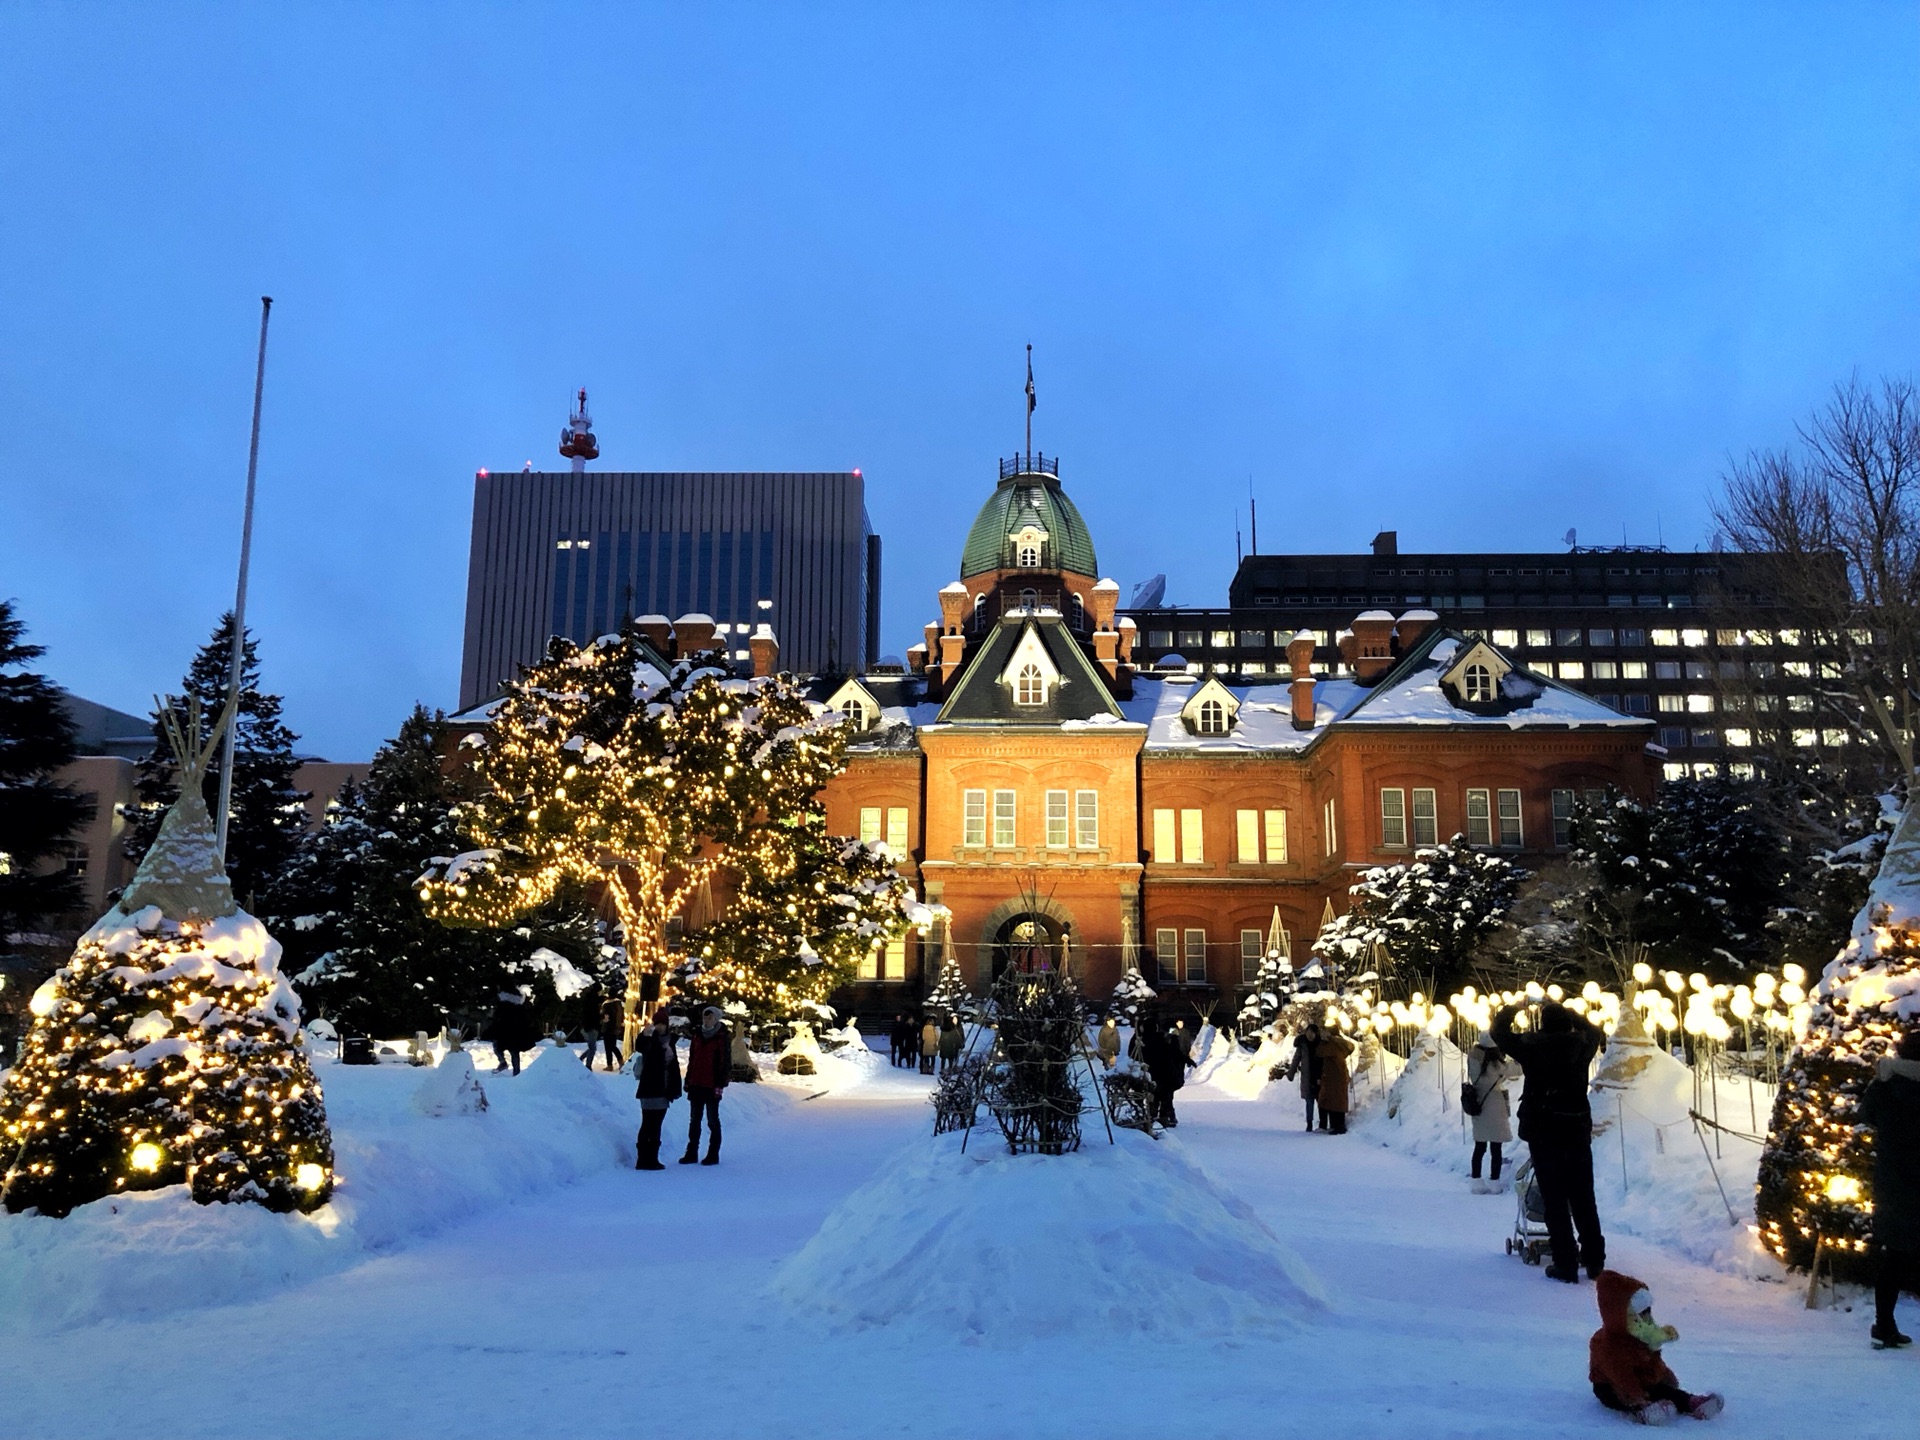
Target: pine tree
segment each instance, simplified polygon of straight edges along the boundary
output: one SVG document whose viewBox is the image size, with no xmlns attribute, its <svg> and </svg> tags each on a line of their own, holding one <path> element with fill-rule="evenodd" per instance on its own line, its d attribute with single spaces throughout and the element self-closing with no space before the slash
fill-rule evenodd
<svg viewBox="0 0 1920 1440">
<path fill-rule="evenodd" d="M 1458 835 L 1445 844 L 1418 852 L 1412 862 L 1368 869 L 1350 889 L 1352 908 L 1323 927 L 1315 943 L 1316 954 L 1338 965 L 1343 975 L 1377 967 L 1383 949 L 1388 962 L 1430 977 L 1438 994 L 1466 981 L 1477 948 L 1497 929 L 1526 873 L 1501 855 L 1474 848 Z"/>
<path fill-rule="evenodd" d="M 1243 1044 L 1250 1048 L 1257 1048 L 1259 1033 L 1269 1027 L 1295 994 L 1296 986 L 1291 961 L 1271 946 L 1263 955 L 1255 981 L 1245 998 L 1237 1018 L 1238 1033 Z"/>
<path fill-rule="evenodd" d="M 1112 1014 L 1123 1023 L 1130 1026 L 1137 1025 L 1141 1011 L 1155 1002 L 1157 994 L 1148 984 L 1136 966 L 1130 964 L 1125 969 L 1110 998 L 1109 1007 Z"/>
<path fill-rule="evenodd" d="M 630 1024 L 646 975 L 664 976 L 670 966 L 666 929 L 695 895 L 730 872 L 754 886 L 792 864 L 795 873 L 820 878 L 830 858 L 810 829 L 797 839 L 786 831 L 819 812 L 818 791 L 844 766 L 845 736 L 840 717 L 812 706 L 790 674 L 740 681 L 714 653 L 682 659 L 661 677 L 631 627 L 584 648 L 556 637 L 545 660 L 510 683 L 475 754 L 476 795 L 456 808 L 455 823 L 473 849 L 438 862 L 419 887 L 430 914 L 454 924 L 499 927 L 540 907 L 570 885 L 598 885 L 619 915 L 628 961 L 626 1004 Z M 798 945 L 765 957 L 771 965 L 799 952 Z M 870 863 L 853 857 L 842 862 L 856 871 Z M 848 938 L 830 926 L 838 946 Z"/>
<path fill-rule="evenodd" d="M 958 959 L 950 954 L 943 964 L 935 985 L 925 998 L 924 1007 L 929 1014 L 938 1015 L 949 1014 L 958 1016 L 971 1000 L 971 992 L 965 982 Z"/>
<path fill-rule="evenodd" d="M 808 1006 L 822 1005 L 835 990 L 855 979 L 859 961 L 905 929 L 912 891 L 883 847 L 826 833 L 824 812 L 816 801 L 807 811 L 762 830 L 759 843 L 741 848 L 732 859 L 737 889 L 722 915 L 687 939 L 692 958 L 676 972 L 676 982 L 693 1004 L 743 1005 L 755 1023 L 789 1020 Z"/>
<path fill-rule="evenodd" d="M 34 1021 L 19 1062 L 0 1087 L 0 1159 L 5 1165 L 4 1202 L 9 1212 L 32 1208 L 56 1216 L 115 1193 L 187 1182 L 197 1202 L 252 1200 L 274 1210 L 313 1209 L 326 1201 L 332 1186 L 332 1149 L 322 1093 L 300 1044 L 298 1000 L 278 970 L 279 946 L 260 923 L 235 905 L 228 877 L 216 867 L 214 828 L 199 787 L 230 712 L 202 743 L 198 707 L 189 703 L 187 723 L 167 726 L 176 764 L 186 782 L 120 901 L 83 936 L 70 961 L 33 996 Z"/>
<path fill-rule="evenodd" d="M 42 862 L 59 856 L 68 837 L 95 813 L 92 800 L 72 787 L 55 782 L 55 773 L 75 758 L 75 730 L 56 689 L 45 676 L 22 668 L 45 653 L 43 647 L 24 643 L 25 627 L 15 614 L 13 601 L 0 600 L 0 945 L 14 932 L 30 929 L 44 917 L 72 912 L 81 903 L 83 891 L 78 879 L 62 868 L 41 874 Z"/>
<path fill-rule="evenodd" d="M 1826 968 L 1810 997 L 1805 1033 L 1783 1069 L 1758 1174 L 1755 1211 L 1763 1244 L 1788 1265 L 1807 1267 L 1818 1253 L 1838 1279 L 1871 1280 L 1873 1134 L 1855 1115 L 1861 1095 L 1908 1026 L 1920 1020 L 1920 810 L 1910 807 L 1888 849 L 1852 939 Z"/>
<path fill-rule="evenodd" d="M 471 775 L 445 766 L 449 732 L 443 715 L 418 708 L 377 752 L 362 783 L 345 786 L 320 827 L 304 836 L 289 865 L 265 893 L 266 923 L 287 938 L 288 970 L 309 1006 L 363 1034 L 396 1035 L 440 1028 L 452 1016 L 483 1016 L 501 989 L 535 978 L 524 963 L 537 948 L 551 949 L 591 976 L 604 970 L 603 947 L 590 908 L 578 894 L 563 892 L 512 929 L 449 928 L 426 914 L 415 888 L 435 857 L 449 855 L 462 846 L 452 821 L 452 808 L 472 787 Z"/>
<path fill-rule="evenodd" d="M 250 633 L 245 642 L 226 858 L 235 893 L 253 903 L 290 862 L 309 821 L 303 806 L 307 795 L 294 789 L 293 777 L 299 763 L 292 747 L 298 737 L 281 722 L 281 697 L 260 690 L 257 644 Z M 131 812 L 127 853 L 136 858 L 144 854 L 178 793 L 177 769 L 166 743 L 164 714 L 155 713 L 155 749 L 139 764 L 139 807 Z M 210 641 L 197 653 L 183 682 L 183 696 L 209 715 L 221 712 L 228 697 L 234 621 L 231 611 L 223 616 Z M 215 755 L 204 781 L 204 798 L 209 811 L 217 809 L 222 755 Z"/>
</svg>

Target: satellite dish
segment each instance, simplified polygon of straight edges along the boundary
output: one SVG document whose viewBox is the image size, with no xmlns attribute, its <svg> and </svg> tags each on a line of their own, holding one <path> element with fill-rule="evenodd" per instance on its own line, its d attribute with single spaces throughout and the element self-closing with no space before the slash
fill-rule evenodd
<svg viewBox="0 0 1920 1440">
<path fill-rule="evenodd" d="M 1576 529 L 1570 527 L 1565 534 L 1563 538 L 1563 543 L 1570 547 L 1574 547 L 1577 543 L 1577 534 Z"/>
<path fill-rule="evenodd" d="M 1166 575 L 1156 574 L 1148 580 L 1137 585 L 1133 592 L 1129 608 L 1134 609 L 1149 609 L 1159 606 L 1163 603 L 1166 589 Z"/>
</svg>

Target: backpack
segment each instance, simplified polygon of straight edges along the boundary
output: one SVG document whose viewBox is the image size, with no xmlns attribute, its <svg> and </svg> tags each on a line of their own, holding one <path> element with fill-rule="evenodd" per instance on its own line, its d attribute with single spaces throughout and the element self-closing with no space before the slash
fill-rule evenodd
<svg viewBox="0 0 1920 1440">
<path fill-rule="evenodd" d="M 1478 1117 L 1482 1112 L 1484 1104 L 1484 1097 L 1480 1095 L 1472 1082 L 1462 1081 L 1460 1093 L 1460 1107 L 1465 1116 Z"/>
</svg>

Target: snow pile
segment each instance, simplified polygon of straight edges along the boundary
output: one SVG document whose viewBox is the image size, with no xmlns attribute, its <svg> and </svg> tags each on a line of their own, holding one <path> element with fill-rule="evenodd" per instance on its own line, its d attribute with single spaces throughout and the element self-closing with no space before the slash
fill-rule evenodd
<svg viewBox="0 0 1920 1440">
<path fill-rule="evenodd" d="M 437 1118 L 453 1115 L 476 1115 L 488 1110 L 488 1100 L 473 1067 L 471 1056 L 463 1051 L 446 1054 L 435 1067 L 429 1068 L 412 1097 L 412 1107 L 422 1115 Z"/>
<path fill-rule="evenodd" d="M 278 1215 L 248 1204 L 198 1206 L 184 1186 L 100 1200 L 59 1219 L 30 1215 L 0 1216 L 0 1331 L 68 1326 L 229 1303 L 346 1268 L 366 1257 L 484 1210 L 606 1170 L 630 1166 L 638 1113 L 625 1078 L 593 1079 L 569 1049 L 542 1048 L 521 1077 L 489 1076 L 486 1112 L 425 1117 L 413 1102 L 426 1081 L 413 1066 L 323 1066 L 339 1182 L 331 1203 L 310 1215 Z"/>
<path fill-rule="evenodd" d="M 839 1330 L 905 1324 L 947 1341 L 1009 1348 L 1036 1341 L 1056 1343 L 1064 1331 L 1155 1337 L 1177 1342 L 1291 1328 L 1323 1311 L 1328 1302 L 1319 1278 L 1238 1199 L 1209 1180 L 1172 1137 L 1159 1141 L 1122 1129 L 1111 1146 L 1098 1133 L 1068 1156 L 1011 1155 L 989 1135 L 976 1132 L 965 1155 L 958 1134 L 917 1141 L 830 1214 L 816 1235 L 778 1270 L 771 1293 L 797 1312 L 820 1317 Z"/>
<path fill-rule="evenodd" d="M 1268 1030 L 1261 1034 L 1258 1048 L 1250 1053 L 1237 1043 L 1216 1045 L 1207 1065 L 1192 1072 L 1189 1083 L 1203 1084 L 1239 1100 L 1257 1100 L 1272 1082 L 1270 1077 L 1275 1067 L 1287 1064 L 1292 1058 L 1293 1048 L 1291 1038 L 1278 1038 Z"/>
<path fill-rule="evenodd" d="M 1385 1146 L 1438 1163 L 1463 1174 L 1467 1172 L 1471 1146 L 1470 1121 L 1459 1108 L 1459 1089 L 1465 1074 L 1465 1056 L 1447 1037 L 1422 1033 L 1417 1039 L 1412 1053 L 1386 1088 L 1384 1102 L 1355 1108 L 1360 1111 L 1354 1127 Z M 1366 1069 L 1370 1089 L 1377 1095 L 1380 1061 Z"/>
</svg>

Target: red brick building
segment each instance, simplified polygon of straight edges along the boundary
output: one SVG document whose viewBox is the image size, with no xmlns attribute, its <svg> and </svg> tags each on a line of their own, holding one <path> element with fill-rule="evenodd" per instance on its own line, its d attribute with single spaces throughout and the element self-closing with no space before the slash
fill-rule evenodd
<svg viewBox="0 0 1920 1440">
<path fill-rule="evenodd" d="M 949 908 L 951 923 L 875 958 L 857 999 L 860 1010 L 883 1010 L 916 998 L 948 953 L 982 989 L 1018 944 L 1065 940 L 1089 994 L 1104 997 L 1131 962 L 1158 988 L 1230 996 L 1251 975 L 1276 913 L 1295 963 L 1301 963 L 1327 909 L 1344 910 L 1354 870 L 1399 859 L 1457 833 L 1536 865 L 1565 845 L 1565 817 L 1574 795 L 1608 786 L 1646 796 L 1654 783 L 1653 722 L 1627 717 L 1522 666 L 1474 634 L 1446 629 L 1430 611 L 1361 613 L 1341 635 L 1338 673 L 1315 673 L 1311 634 L 1290 648 L 1291 680 L 1202 674 L 1176 657 L 1147 672 L 1134 667 L 1132 622 L 1115 619 L 1119 586 L 1098 576 L 1091 537 L 1049 458 L 1007 461 L 964 546 L 958 579 L 938 592 L 939 616 L 902 666 L 817 682 L 819 699 L 846 712 L 856 730 L 848 767 L 825 793 L 831 828 L 891 845 L 925 897 Z"/>
</svg>

